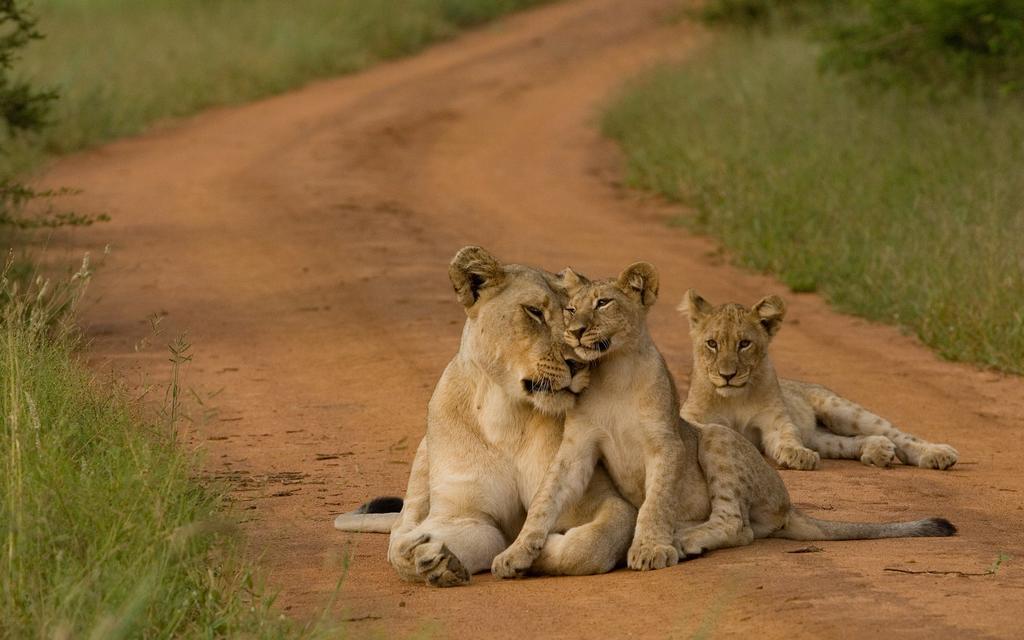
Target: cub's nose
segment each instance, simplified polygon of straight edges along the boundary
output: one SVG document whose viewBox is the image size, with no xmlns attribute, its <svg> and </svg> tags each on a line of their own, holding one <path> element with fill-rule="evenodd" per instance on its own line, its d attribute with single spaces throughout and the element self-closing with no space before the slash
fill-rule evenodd
<svg viewBox="0 0 1024 640">
<path fill-rule="evenodd" d="M 573 328 L 569 330 L 572 335 L 578 340 L 582 338 L 583 335 L 586 331 L 586 327 L 580 327 L 578 328 Z"/>
<path fill-rule="evenodd" d="M 735 377 L 736 373 L 735 372 L 726 374 L 727 373 L 721 373 L 720 371 L 720 377 L 724 379 L 727 382 L 731 381 L 731 379 Z"/>
</svg>

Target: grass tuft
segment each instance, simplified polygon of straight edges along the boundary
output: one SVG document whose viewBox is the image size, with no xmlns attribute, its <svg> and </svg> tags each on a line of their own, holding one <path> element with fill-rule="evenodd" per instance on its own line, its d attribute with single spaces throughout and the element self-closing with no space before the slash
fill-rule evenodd
<svg viewBox="0 0 1024 640">
<path fill-rule="evenodd" d="M 798 35 L 723 34 L 711 51 L 685 64 L 658 68 L 630 85 L 605 113 L 604 131 L 621 143 L 627 158 L 629 183 L 691 206 L 686 223 L 720 239 L 742 265 L 774 273 L 794 291 L 819 291 L 840 310 L 907 327 L 946 357 L 1024 374 L 1024 171 L 1024 114 L 1016 100 L 967 96 L 938 103 L 908 91 L 864 91 L 838 77 L 817 72 L 818 50 Z"/>
<path fill-rule="evenodd" d="M 0 274 L 0 412 L 3 416 L 0 446 L 0 638 L 35 637 L 114 639 L 144 637 L 311 637 L 328 628 L 324 625 L 301 626 L 279 617 L 251 571 L 237 555 L 220 491 L 198 484 L 193 459 L 176 443 L 173 410 L 165 422 L 150 422 L 139 416 L 122 390 L 98 384 L 72 356 L 77 340 L 72 317 L 91 275 L 86 260 L 78 271 L 60 282 L 39 278 L 19 280 L 6 268 Z"/>
</svg>

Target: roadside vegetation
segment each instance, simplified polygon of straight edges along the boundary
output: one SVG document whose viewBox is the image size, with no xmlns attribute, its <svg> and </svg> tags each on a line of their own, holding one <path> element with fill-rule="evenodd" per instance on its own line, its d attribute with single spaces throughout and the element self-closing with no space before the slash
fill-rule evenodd
<svg viewBox="0 0 1024 640">
<path fill-rule="evenodd" d="M 51 125 L 40 133 L 6 145 L 9 149 L 0 163 L 0 176 L 30 168 L 47 154 L 68 152 L 141 131 L 156 121 L 187 115 L 209 106 L 241 102 L 291 89 L 314 79 L 356 71 L 373 63 L 417 52 L 429 44 L 506 13 L 550 0 L 214 0 L 37 0 L 31 5 L 45 38 L 25 49 L 16 67 L 17 76 L 39 87 L 53 88 L 60 97 L 49 118 Z"/>
<path fill-rule="evenodd" d="M 13 278 L 6 268 L 0 275 L 0 406 L 4 419 L 0 442 L 0 531 L 3 535 L 0 574 L 0 638 L 57 638 L 228 637 L 279 638 L 311 637 L 327 631 L 327 627 L 303 626 L 281 618 L 236 549 L 221 489 L 198 483 L 195 458 L 177 445 L 173 401 L 161 418 L 144 418 L 122 388 L 96 381 L 75 358 L 79 343 L 72 316 L 90 278 L 87 260 L 76 272 L 57 280 Z M 180 352 L 171 366 L 178 367 L 188 355 Z"/>
<path fill-rule="evenodd" d="M 679 221 L 719 238 L 740 264 L 777 274 L 793 291 L 818 291 L 840 310 L 906 327 L 945 357 L 1024 374 L 1024 131 L 1024 57 L 1024 3 L 994 0 L 882 0 L 851 4 L 835 1 L 722 0 L 705 5 L 706 16 L 724 25 L 710 49 L 684 63 L 653 70 L 627 87 L 604 114 L 604 128 L 626 151 L 629 183 L 687 205 Z"/>
<path fill-rule="evenodd" d="M 325 618 L 301 623 L 280 616 L 238 544 L 236 517 L 226 502 L 226 488 L 201 481 L 195 456 L 179 444 L 180 371 L 190 358 L 187 343 L 170 345 L 173 376 L 163 411 L 152 416 L 117 381 L 97 380 L 78 358 L 83 344 L 75 323 L 75 310 L 92 275 L 86 259 L 76 271 L 53 277 L 52 267 L 42 273 L 29 250 L 31 230 L 94 223 L 104 218 L 54 210 L 47 203 L 49 195 L 24 184 L 23 173 L 51 154 L 66 152 L 139 131 L 158 120 L 188 114 L 209 105 L 243 101 L 291 88 L 311 79 L 356 70 L 372 63 L 410 53 L 466 27 L 544 0 L 298 0 L 40 0 L 30 6 L 18 0 L 0 0 L 0 240 L 10 251 L 0 262 L 0 481 L 0 638 L 289 638 L 344 637 L 344 631 Z"/>
</svg>

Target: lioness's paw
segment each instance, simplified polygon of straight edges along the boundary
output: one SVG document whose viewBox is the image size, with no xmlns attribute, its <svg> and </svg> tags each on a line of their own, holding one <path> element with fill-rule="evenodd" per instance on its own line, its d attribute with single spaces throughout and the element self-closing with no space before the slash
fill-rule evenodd
<svg viewBox="0 0 1024 640">
<path fill-rule="evenodd" d="M 919 457 L 918 466 L 922 468 L 927 468 L 943 470 L 952 467 L 958 460 L 958 453 L 956 449 L 948 445 L 942 444 L 931 444 L 923 454 Z"/>
<path fill-rule="evenodd" d="M 470 575 L 457 557 L 442 542 L 427 542 L 416 547 L 413 553 L 417 574 L 429 585 L 439 587 L 450 587 L 465 584 L 470 581 Z"/>
<path fill-rule="evenodd" d="M 894 464 L 897 460 L 895 443 L 883 436 L 869 436 L 865 441 L 860 460 L 865 465 L 880 467 L 888 467 Z"/>
<path fill-rule="evenodd" d="M 673 545 L 646 543 L 634 543 L 629 550 L 627 560 L 627 565 L 630 569 L 643 571 L 660 569 L 675 565 L 679 560 L 679 553 Z"/>
<path fill-rule="evenodd" d="M 534 562 L 535 556 L 525 545 L 514 544 L 494 558 L 491 569 L 492 574 L 500 578 L 514 578 L 523 577 Z"/>
<path fill-rule="evenodd" d="M 777 463 L 786 468 L 798 470 L 812 470 L 818 467 L 820 457 L 818 453 L 805 447 L 799 446 L 785 446 L 780 448 Z"/>
</svg>

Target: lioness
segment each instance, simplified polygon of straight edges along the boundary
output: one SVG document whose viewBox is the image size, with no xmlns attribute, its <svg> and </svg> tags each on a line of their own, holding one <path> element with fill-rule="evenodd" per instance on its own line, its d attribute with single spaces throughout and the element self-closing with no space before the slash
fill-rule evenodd
<svg viewBox="0 0 1024 640">
<path fill-rule="evenodd" d="M 547 537 L 565 507 L 582 495 L 601 458 L 622 494 L 639 508 L 637 530 L 627 558 L 631 569 L 656 569 L 676 563 L 680 555 L 687 556 L 718 548 L 749 544 L 753 539 L 768 536 L 801 540 L 821 540 L 952 535 L 956 530 L 947 520 L 936 518 L 897 523 L 849 523 L 815 520 L 793 508 L 780 476 L 749 442 L 727 427 L 715 425 L 692 425 L 679 417 L 679 402 L 674 381 L 646 328 L 646 313 L 657 297 L 658 277 L 653 265 L 638 262 L 625 269 L 618 278 L 591 282 L 569 270 L 562 273 L 571 297 L 566 313 L 566 341 L 582 361 L 593 362 L 588 386 L 567 415 L 562 443 L 529 509 L 527 520 L 514 543 L 494 560 L 491 572 L 500 577 L 516 577 L 528 571 L 545 547 Z"/>
<path fill-rule="evenodd" d="M 780 327 L 786 312 L 784 301 L 777 296 L 767 296 L 750 308 L 737 304 L 724 304 L 715 308 L 691 288 L 679 308 L 688 316 L 693 348 L 693 371 L 689 393 L 681 414 L 690 421 L 722 423 L 739 431 L 779 465 L 794 469 L 815 469 L 821 455 L 827 458 L 860 459 L 863 464 L 887 467 L 897 458 L 904 463 L 926 468 L 947 469 L 958 461 L 958 452 L 950 445 L 930 443 L 900 431 L 889 422 L 819 385 L 778 378 L 768 354 L 768 346 Z"/>
<path fill-rule="evenodd" d="M 397 518 L 376 514 L 342 514 L 334 525 L 343 530 L 380 530 L 393 520 L 388 557 L 402 578 L 441 587 L 468 583 L 471 574 L 488 569 L 494 557 L 516 536 L 525 517 L 525 511 L 560 443 L 565 411 L 575 405 L 577 387 L 563 353 L 561 316 L 566 296 L 556 275 L 516 264 L 502 264 L 480 247 L 466 247 L 459 251 L 450 265 L 450 278 L 467 315 L 458 352 L 445 369 L 429 402 L 426 435 L 419 445 L 410 474 L 404 506 Z M 599 471 L 554 527 L 557 531 L 542 548 L 534 570 L 547 574 L 591 574 L 609 571 L 622 561 L 632 535 L 636 510 L 616 492 L 606 474 Z"/>
</svg>

